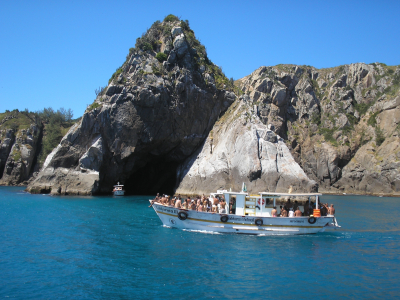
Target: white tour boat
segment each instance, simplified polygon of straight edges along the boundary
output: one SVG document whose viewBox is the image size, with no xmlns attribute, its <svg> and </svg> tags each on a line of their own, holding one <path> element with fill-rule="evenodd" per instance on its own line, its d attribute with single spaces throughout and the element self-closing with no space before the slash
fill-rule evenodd
<svg viewBox="0 0 400 300">
<path fill-rule="evenodd" d="M 125 191 L 124 189 L 124 185 L 121 185 L 118 181 L 118 184 L 116 185 L 114 185 L 113 191 L 113 195 L 116 196 L 124 196 Z"/>
<path fill-rule="evenodd" d="M 263 192 L 258 195 L 249 195 L 244 192 L 229 192 L 225 190 L 211 194 L 211 198 L 217 195 L 223 195 L 225 199 L 227 210 L 229 212 L 230 203 L 236 203 L 236 208 L 234 212 L 230 213 L 221 213 L 201 212 L 177 208 L 170 206 L 166 206 L 152 200 L 150 200 L 154 209 L 162 222 L 166 226 L 191 231 L 261 235 L 286 235 L 311 234 L 325 231 L 325 229 L 332 229 L 340 227 L 333 215 L 321 216 L 318 204 L 319 198 L 322 194 L 318 193 L 277 193 Z M 290 198 L 293 204 L 295 197 L 299 197 L 299 201 L 315 201 L 316 207 L 311 216 L 291 217 L 271 217 L 271 211 L 276 205 L 277 199 L 282 198 Z M 304 207 L 300 203 L 299 208 Z"/>
</svg>

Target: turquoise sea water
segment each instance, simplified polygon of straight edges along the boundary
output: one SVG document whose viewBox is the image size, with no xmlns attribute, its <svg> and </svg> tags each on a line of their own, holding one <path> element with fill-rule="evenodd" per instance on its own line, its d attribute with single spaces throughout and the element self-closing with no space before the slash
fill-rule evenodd
<svg viewBox="0 0 400 300">
<path fill-rule="evenodd" d="M 259 299 L 263 298 L 298 299 L 336 299 L 340 298 L 359 299 L 398 299 L 400 290 L 400 229 L 399 198 L 384 198 L 360 196 L 324 196 L 323 201 L 335 204 L 338 222 L 344 228 L 339 231 L 331 231 L 315 235 L 263 237 L 240 235 L 207 234 L 182 231 L 163 227 L 152 208 L 148 208 L 148 197 L 139 196 L 119 197 L 54 197 L 46 195 L 32 195 L 24 193 L 20 187 L 0 187 L 0 298 L 35 299 L 200 299 L 208 298 L 227 299 Z"/>
</svg>

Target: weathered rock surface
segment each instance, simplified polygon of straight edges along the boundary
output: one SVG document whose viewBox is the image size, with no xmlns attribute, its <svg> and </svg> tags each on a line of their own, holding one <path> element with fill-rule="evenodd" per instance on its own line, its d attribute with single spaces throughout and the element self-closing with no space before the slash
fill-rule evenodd
<svg viewBox="0 0 400 300">
<path fill-rule="evenodd" d="M 264 124 L 273 124 L 278 134 L 289 141 L 289 146 L 294 157 L 310 178 L 318 182 L 321 192 L 345 192 L 379 194 L 398 194 L 397 182 L 400 171 L 396 166 L 396 161 L 390 163 L 385 159 L 395 159 L 396 155 L 388 155 L 397 148 L 400 131 L 400 70 L 399 66 L 389 67 L 379 63 L 367 65 L 362 63 L 358 63 L 329 69 L 319 69 L 290 65 L 280 65 L 273 67 L 262 67 L 238 81 L 238 85 L 249 97 L 249 101 L 257 106 L 258 115 Z M 384 155 L 383 161 L 371 158 L 371 151 L 377 155 L 383 151 L 382 147 L 391 150 Z M 354 164 L 353 160 L 360 162 L 363 156 L 368 157 L 368 164 Z M 383 164 L 389 171 L 378 171 Z M 367 142 L 369 152 L 364 151 Z"/>
<path fill-rule="evenodd" d="M 24 182 L 29 178 L 33 169 L 32 168 L 37 155 L 38 145 L 38 141 L 42 128 L 35 116 L 33 114 L 16 112 L 9 113 L 2 119 L 0 127 L 0 185 L 16 185 Z"/>
<path fill-rule="evenodd" d="M 243 181 L 246 184 L 248 191 L 259 192 L 263 191 L 278 192 L 287 192 L 291 185 L 294 191 L 306 192 L 318 190 L 316 181 L 310 180 L 293 158 L 283 139 L 277 135 L 261 122 L 260 118 L 252 112 L 252 107 L 241 98 L 234 103 L 229 110 L 215 126 L 200 151 L 191 156 L 179 169 L 178 176 L 179 186 L 176 192 L 183 194 L 204 193 L 223 188 L 237 191 L 241 189 Z"/>
<path fill-rule="evenodd" d="M 138 40 L 136 49 L 131 49 L 126 61 L 111 78 L 108 86 L 85 112 L 81 121 L 71 128 L 58 147 L 50 154 L 37 178 L 27 187 L 30 192 L 50 192 L 54 194 L 76 194 L 85 195 L 110 192 L 113 184 L 118 181 L 124 184 L 128 192 L 143 193 L 152 193 L 167 186 L 170 191 L 175 187 L 176 167 L 193 153 L 204 141 L 219 115 L 226 110 L 235 99 L 235 94 L 225 89 L 221 89 L 221 84 L 215 82 L 215 78 L 228 82 L 222 71 L 208 60 L 204 48 L 193 38 L 194 34 L 188 27 L 180 28 L 180 22 L 168 22 L 160 23 L 156 22 L 144 36 Z M 167 62 L 162 64 L 155 57 L 156 52 L 149 49 L 150 46 L 157 51 L 168 47 L 160 45 L 160 41 L 171 41 L 174 34 L 173 46 L 170 50 Z M 214 80 L 205 81 L 206 77 Z"/>
<path fill-rule="evenodd" d="M 399 194 L 399 172 L 397 157 L 400 129 L 400 68 L 377 63 L 371 64 L 358 63 L 326 69 L 317 69 L 309 66 L 279 65 L 272 67 L 262 67 L 235 83 L 244 94 L 240 100 L 236 100 L 235 89 L 219 68 L 210 62 L 203 47 L 197 40 L 186 22 L 155 22 L 146 34 L 137 40 L 136 48 L 131 48 L 124 64 L 114 73 L 108 85 L 87 110 L 79 123 L 73 127 L 47 159 L 44 167 L 37 178 L 27 189 L 32 192 L 50 192 L 54 194 L 91 194 L 108 192 L 116 181 L 126 184 L 128 191 L 147 194 L 162 191 L 172 192 L 177 185 L 180 192 L 210 191 L 220 187 L 240 189 L 242 181 L 246 182 L 250 191 L 271 190 L 285 191 L 289 185 L 300 191 L 316 189 L 315 181 L 322 192 L 342 192 Z M 8 151 L 13 136 L 10 131 L 8 140 L 2 139 L 0 158 Z M 229 114 L 234 110 L 237 116 Z"/>
<path fill-rule="evenodd" d="M 400 193 L 400 140 L 398 136 L 393 136 L 386 139 L 384 143 L 378 148 L 371 142 L 361 147 L 356 154 L 344 168 L 342 177 L 335 185 L 339 190 L 351 193 L 357 193 L 362 192 L 370 194 L 393 194 Z"/>
</svg>

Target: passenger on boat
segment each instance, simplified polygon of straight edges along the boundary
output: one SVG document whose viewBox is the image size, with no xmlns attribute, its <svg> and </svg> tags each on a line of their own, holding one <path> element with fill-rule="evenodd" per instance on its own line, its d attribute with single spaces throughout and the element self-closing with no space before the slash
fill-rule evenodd
<svg viewBox="0 0 400 300">
<path fill-rule="evenodd" d="M 175 203 L 175 208 L 181 208 L 182 204 L 181 206 L 181 201 L 180 197 L 178 197 Z"/>
<path fill-rule="evenodd" d="M 214 197 L 213 200 L 213 205 L 217 206 L 219 202 L 219 199 L 216 197 Z"/>
<path fill-rule="evenodd" d="M 204 198 L 204 200 L 202 200 L 203 205 L 201 206 L 203 206 L 202 209 L 203 212 L 207 212 L 207 202 Z"/>
<path fill-rule="evenodd" d="M 324 204 L 322 203 L 320 210 L 321 216 L 326 216 L 328 212 L 328 204 Z"/>
<path fill-rule="evenodd" d="M 219 213 L 221 213 L 225 214 L 226 212 L 226 203 L 224 198 L 222 198 L 222 201 L 220 203 L 220 208 Z"/>
<path fill-rule="evenodd" d="M 197 211 L 198 211 L 202 212 L 203 210 L 203 204 L 202 204 L 200 199 L 198 199 L 197 203 L 199 203 L 195 206 L 197 206 Z"/>
<path fill-rule="evenodd" d="M 218 208 L 216 203 L 214 200 L 214 204 L 212 206 L 212 211 L 213 213 L 217 213 L 218 212 Z"/>
<path fill-rule="evenodd" d="M 193 200 L 191 200 L 191 204 L 190 209 L 192 210 L 196 210 L 196 202 Z"/>
<path fill-rule="evenodd" d="M 211 203 L 209 199 L 206 199 L 207 207 L 206 205 L 207 211 L 207 212 L 211 212 L 211 207 L 212 209 Z"/>
<path fill-rule="evenodd" d="M 294 217 L 294 213 L 293 208 L 290 208 L 289 213 L 289 217 Z"/>
<path fill-rule="evenodd" d="M 274 208 L 271 210 L 271 216 L 273 217 L 277 217 L 277 211 L 276 207 L 272 207 Z"/>
<path fill-rule="evenodd" d="M 184 201 L 181 207 L 182 209 L 186 209 L 187 211 L 188 207 L 187 203 L 188 202 Z"/>
<path fill-rule="evenodd" d="M 334 217 L 335 213 L 335 209 L 333 204 L 332 203 L 330 208 L 329 206 L 329 212 L 328 210 L 329 215 L 333 215 Z"/>
<path fill-rule="evenodd" d="M 150 205 L 148 206 L 151 207 L 155 202 L 159 202 L 159 193 L 157 193 L 156 197 L 152 200 Z"/>
<path fill-rule="evenodd" d="M 297 217 L 301 217 L 302 216 L 302 212 L 300 210 L 298 206 L 295 212 L 295 216 Z"/>
<path fill-rule="evenodd" d="M 298 201 L 296 199 L 293 206 L 293 210 L 296 211 L 298 209 L 299 205 Z"/>
<path fill-rule="evenodd" d="M 281 212 L 280 216 L 283 217 L 288 217 L 288 213 L 286 209 L 285 208 L 284 206 L 281 210 Z"/>
<path fill-rule="evenodd" d="M 307 201 L 304 205 L 304 216 L 309 216 L 310 215 L 309 210 L 309 204 Z"/>
<path fill-rule="evenodd" d="M 236 212 L 236 200 L 233 198 L 230 204 L 230 212 L 231 214 L 235 214 Z"/>
</svg>

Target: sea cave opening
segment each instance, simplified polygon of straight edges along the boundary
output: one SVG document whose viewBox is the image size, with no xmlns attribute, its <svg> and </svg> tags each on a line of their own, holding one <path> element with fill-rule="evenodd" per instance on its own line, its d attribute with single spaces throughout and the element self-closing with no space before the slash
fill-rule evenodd
<svg viewBox="0 0 400 300">
<path fill-rule="evenodd" d="M 162 159 L 153 159 L 144 166 L 132 174 L 125 182 L 125 190 L 127 195 L 155 195 L 158 193 L 171 195 L 174 193 L 177 183 L 177 169 L 180 163 L 176 162 L 169 162 Z"/>
</svg>

